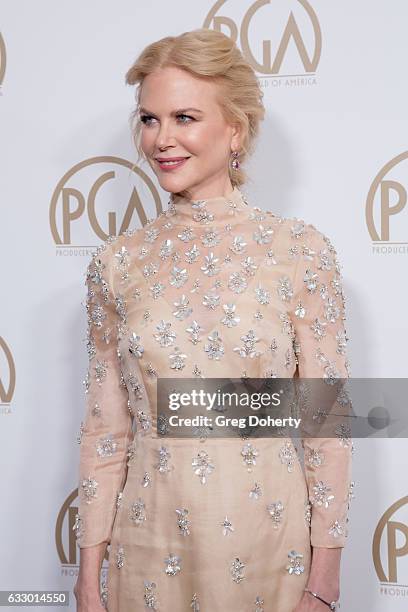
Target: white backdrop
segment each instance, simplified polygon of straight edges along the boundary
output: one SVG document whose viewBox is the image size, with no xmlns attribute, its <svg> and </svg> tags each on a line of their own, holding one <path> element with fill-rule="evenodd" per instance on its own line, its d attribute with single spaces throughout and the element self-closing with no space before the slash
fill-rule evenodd
<svg viewBox="0 0 408 612">
<path fill-rule="evenodd" d="M 198 2 L 155 0 L 146 3 L 134 1 L 80 0 L 3 0 L 0 9 L 1 212 L 0 449 L 2 462 L 1 547 L 0 589 L 72 590 L 80 558 L 72 528 L 76 508 L 78 436 L 84 409 L 84 379 L 87 367 L 85 297 L 85 271 L 93 250 L 111 233 L 118 233 L 131 196 L 151 218 L 156 200 L 166 205 L 167 197 L 145 164 L 135 173 L 128 169 L 136 159 L 128 122 L 135 91 L 124 84 L 124 74 L 144 46 L 157 39 L 201 27 L 217 27 L 235 37 L 261 79 L 267 112 L 256 152 L 249 165 L 250 180 L 243 190 L 251 204 L 283 215 L 301 217 L 331 237 L 343 266 L 352 377 L 406 377 L 408 213 L 406 204 L 408 183 L 408 90 L 406 76 L 408 6 L 405 0 L 368 0 L 333 2 L 325 0 L 202 0 Z M 354 458 L 355 498 L 352 503 L 349 538 L 343 556 L 341 586 L 344 612 L 382 612 L 407 610 L 408 595 L 408 509 L 406 440 L 357 440 Z M 140 227 L 140 220 L 135 212 L 129 227 Z M 101 183 L 94 199 L 89 194 L 98 179 Z M 116 213 L 116 224 L 109 226 L 109 213 Z M 394 546 L 386 539 L 395 531 Z M 69 610 L 76 610 L 73 593 Z"/>
</svg>

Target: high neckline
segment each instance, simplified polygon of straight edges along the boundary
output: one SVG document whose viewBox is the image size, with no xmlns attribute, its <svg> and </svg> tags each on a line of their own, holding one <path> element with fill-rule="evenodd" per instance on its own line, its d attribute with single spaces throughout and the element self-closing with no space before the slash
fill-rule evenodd
<svg viewBox="0 0 408 612">
<path fill-rule="evenodd" d="M 226 196 L 219 196 L 203 199 L 192 199 L 170 192 L 166 214 L 176 225 L 191 225 L 195 226 L 216 225 L 233 225 L 241 220 L 246 212 L 248 212 L 249 206 L 245 196 L 236 185 L 232 192 Z"/>
</svg>

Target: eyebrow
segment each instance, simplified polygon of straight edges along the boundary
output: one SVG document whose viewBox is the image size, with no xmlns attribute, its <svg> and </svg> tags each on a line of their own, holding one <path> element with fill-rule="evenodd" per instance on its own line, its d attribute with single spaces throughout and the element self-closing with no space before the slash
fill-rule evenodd
<svg viewBox="0 0 408 612">
<path fill-rule="evenodd" d="M 193 111 L 194 112 L 198 113 L 203 114 L 203 111 L 199 109 L 191 107 L 187 108 L 179 109 L 172 111 L 171 115 L 175 116 L 175 115 Z M 140 113 L 145 113 L 149 115 L 156 116 L 155 114 L 142 107 L 140 109 Z"/>
</svg>

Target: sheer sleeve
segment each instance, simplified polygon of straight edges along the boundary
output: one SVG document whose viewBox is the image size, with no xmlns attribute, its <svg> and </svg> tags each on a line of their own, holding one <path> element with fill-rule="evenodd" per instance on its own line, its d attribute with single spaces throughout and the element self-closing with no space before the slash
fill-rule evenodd
<svg viewBox="0 0 408 612">
<path fill-rule="evenodd" d="M 297 358 L 297 374 L 302 378 L 321 378 L 320 390 L 325 382 L 330 385 L 349 377 L 349 365 L 346 352 L 347 337 L 345 327 L 345 299 L 337 254 L 329 239 L 312 225 L 307 225 L 303 236 L 305 240 L 300 251 L 294 282 L 291 316 L 295 333 L 294 345 Z M 314 437 L 303 437 L 304 461 L 311 514 L 311 544 L 315 547 L 344 547 L 347 534 L 348 511 L 351 488 L 351 458 L 353 447 L 347 420 L 335 416 L 333 425 L 327 426 L 323 437 L 318 437 L 317 432 L 313 431 Z M 334 399 L 334 415 L 346 415 L 349 409 L 349 398 L 340 395 Z M 316 423 L 319 416 L 319 406 L 311 406 L 313 414 L 309 421 Z"/>
<path fill-rule="evenodd" d="M 112 290 L 113 280 L 112 248 L 108 247 L 100 253 L 95 253 L 87 268 L 86 279 L 87 345 L 89 364 L 86 380 L 86 396 L 84 420 L 81 424 L 79 463 L 78 511 L 74 527 L 79 547 L 90 547 L 103 542 L 110 542 L 115 513 L 120 502 L 120 494 L 126 478 L 127 468 L 127 453 L 132 434 L 132 414 L 129 408 L 127 388 L 123 380 L 117 348 L 120 303 L 116 301 Z"/>
</svg>

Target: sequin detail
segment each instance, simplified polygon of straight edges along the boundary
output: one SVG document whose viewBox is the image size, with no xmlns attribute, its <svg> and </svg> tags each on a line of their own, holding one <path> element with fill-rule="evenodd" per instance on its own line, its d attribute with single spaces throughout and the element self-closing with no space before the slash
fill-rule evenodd
<svg viewBox="0 0 408 612">
<path fill-rule="evenodd" d="M 129 352 L 133 355 L 138 358 L 142 358 L 144 351 L 144 349 L 140 342 L 141 339 L 139 335 L 138 335 L 134 332 L 133 331 L 129 339 Z"/>
<path fill-rule="evenodd" d="M 74 523 L 72 529 L 74 532 L 75 536 L 77 540 L 80 540 L 84 533 L 84 527 L 82 518 L 79 513 L 76 513 Z"/>
<path fill-rule="evenodd" d="M 188 509 L 184 508 L 177 508 L 176 511 L 177 516 L 178 514 L 177 523 L 180 531 L 179 532 L 181 535 L 186 536 L 190 535 L 190 527 L 191 523 L 189 519 L 187 517 L 188 513 Z"/>
<path fill-rule="evenodd" d="M 141 525 L 146 519 L 145 504 L 141 498 L 139 497 L 137 501 L 131 504 L 130 508 L 129 517 L 132 522 L 136 525 Z"/>
<path fill-rule="evenodd" d="M 271 518 L 273 527 L 274 529 L 278 529 L 282 522 L 282 517 L 284 506 L 281 501 L 277 501 L 267 505 L 267 510 Z"/>
<path fill-rule="evenodd" d="M 264 610 L 263 606 L 265 602 L 264 603 L 264 599 L 259 596 L 257 596 L 254 603 L 255 603 L 255 607 L 254 612 L 264 612 Z"/>
<path fill-rule="evenodd" d="M 157 587 L 156 583 L 149 581 L 144 581 L 144 601 L 146 609 L 154 610 L 158 610 L 158 604 L 157 597 L 155 591 Z"/>
<path fill-rule="evenodd" d="M 145 472 L 142 479 L 142 486 L 145 488 L 151 485 L 151 477 L 148 472 Z"/>
<path fill-rule="evenodd" d="M 204 345 L 204 349 L 209 359 L 218 361 L 224 354 L 224 348 L 222 340 L 219 335 L 218 331 L 214 330 L 211 334 L 207 336 L 209 341 Z"/>
<path fill-rule="evenodd" d="M 118 548 L 116 554 L 116 565 L 118 569 L 122 568 L 124 566 L 125 558 L 125 554 L 124 549 L 122 546 L 118 546 Z"/>
<path fill-rule="evenodd" d="M 282 464 L 286 464 L 288 472 L 293 472 L 296 456 L 296 452 L 292 445 L 289 441 L 285 441 L 281 448 L 280 447 L 279 456 Z"/>
<path fill-rule="evenodd" d="M 192 461 L 192 465 L 194 470 L 194 474 L 198 475 L 201 484 L 205 484 L 207 481 L 207 476 L 212 473 L 215 468 L 207 452 L 201 449 L 197 454 Z"/>
<path fill-rule="evenodd" d="M 324 458 L 324 454 L 320 451 L 316 449 L 312 448 L 310 448 L 307 453 L 306 456 L 306 460 L 309 465 L 310 466 L 315 468 L 319 467 L 323 464 Z"/>
<path fill-rule="evenodd" d="M 165 573 L 169 576 L 174 576 L 178 574 L 181 570 L 181 559 L 179 556 L 175 555 L 171 552 L 168 557 L 164 559 L 165 567 Z"/>
<path fill-rule="evenodd" d="M 226 515 L 225 518 L 222 522 L 221 525 L 223 528 L 222 532 L 224 536 L 226 536 L 234 531 L 234 529 L 231 522 Z"/>
<path fill-rule="evenodd" d="M 158 450 L 159 458 L 158 463 L 154 467 L 161 473 L 167 473 L 173 470 L 174 466 L 170 465 L 169 462 L 171 455 L 167 447 L 161 446 Z"/>
<path fill-rule="evenodd" d="M 258 457 L 259 453 L 258 449 L 254 448 L 251 442 L 244 445 L 241 451 L 241 455 L 243 456 L 243 460 L 247 467 L 247 471 L 250 472 L 252 471 L 252 466 L 256 465 L 256 458 Z"/>
<path fill-rule="evenodd" d="M 99 439 L 96 447 L 98 455 L 101 457 L 110 457 L 116 452 L 118 445 L 113 439 L 112 434 L 109 434 L 105 437 Z"/>
<path fill-rule="evenodd" d="M 251 329 L 245 334 L 240 337 L 243 343 L 241 347 L 235 347 L 232 349 L 240 355 L 240 356 L 245 358 L 248 357 L 252 358 L 261 356 L 261 351 L 255 349 L 255 344 L 261 340 L 255 335 L 255 331 Z"/>
<path fill-rule="evenodd" d="M 329 535 L 331 535 L 335 538 L 337 538 L 343 535 L 344 534 L 344 530 L 338 520 L 335 520 L 333 524 L 330 527 L 328 531 Z"/>
<path fill-rule="evenodd" d="M 91 503 L 93 499 L 97 497 L 98 482 L 94 478 L 90 476 L 82 481 L 81 487 L 87 504 Z"/>
<path fill-rule="evenodd" d="M 192 612 L 200 612 L 200 606 L 197 595 L 198 594 L 194 593 L 191 601 L 190 606 L 192 608 Z"/>
<path fill-rule="evenodd" d="M 304 555 L 294 550 L 292 550 L 288 553 L 289 563 L 286 567 L 287 570 L 290 575 L 299 575 L 304 572 L 305 568 L 302 562 L 303 556 Z"/>
<path fill-rule="evenodd" d="M 233 582 L 240 583 L 245 577 L 243 574 L 245 566 L 245 565 L 237 556 L 231 563 L 230 567 L 230 571 L 232 578 Z"/>
<path fill-rule="evenodd" d="M 255 482 L 254 487 L 250 490 L 249 495 L 250 499 L 254 499 L 255 500 L 259 499 L 262 495 L 262 491 L 260 486 L 259 484 Z"/>
<path fill-rule="evenodd" d="M 330 486 L 319 480 L 312 488 L 312 495 L 310 498 L 310 502 L 314 505 L 321 507 L 328 508 L 334 499 L 334 495 L 328 493 L 332 490 Z"/>
</svg>

